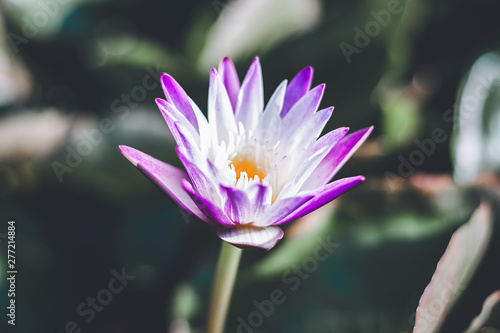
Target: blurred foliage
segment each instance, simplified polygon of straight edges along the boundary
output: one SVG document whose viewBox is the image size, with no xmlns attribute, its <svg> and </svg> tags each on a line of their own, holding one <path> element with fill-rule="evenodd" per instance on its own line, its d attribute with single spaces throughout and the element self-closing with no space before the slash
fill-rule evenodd
<svg viewBox="0 0 500 333">
<path fill-rule="evenodd" d="M 455 118 L 458 124 L 457 129 L 454 133 L 452 148 L 454 160 L 454 173 L 457 183 L 464 185 L 472 185 L 480 175 L 488 172 L 500 170 L 500 159 L 498 143 L 500 142 L 500 135 L 498 131 L 500 120 L 500 96 L 499 92 L 500 76 L 500 54 L 491 52 L 482 56 L 476 61 L 463 81 L 461 89 L 457 97 Z"/>
<path fill-rule="evenodd" d="M 0 4 L 0 237 L 5 233 L 9 218 L 17 222 L 18 292 L 16 296 L 18 320 L 15 328 L 0 320 L 0 332 L 63 332 L 68 322 L 75 321 L 84 332 L 202 332 L 219 242 L 212 229 L 182 212 L 119 154 L 117 145 L 127 144 L 174 165 L 179 165 L 171 136 L 153 100 L 163 95 L 158 79 L 163 71 L 173 76 L 204 111 L 208 88 L 208 70 L 221 56 L 233 55 L 241 79 L 255 54 L 262 62 L 266 100 L 283 78 L 291 79 L 301 68 L 310 65 L 315 69 L 314 84 L 328 83 L 322 106 L 335 105 L 335 114 L 325 130 L 347 125 L 355 130 L 375 124 L 373 135 L 337 176 L 364 174 L 368 181 L 346 195 L 320 217 L 319 225 L 303 220 L 286 227 L 287 237 L 269 253 L 245 251 L 230 312 L 227 332 L 237 332 L 240 324 L 263 319 L 254 332 L 322 332 L 363 333 L 412 332 L 417 304 L 455 230 L 468 220 L 481 200 L 491 203 L 494 225 L 491 243 L 470 282 L 443 325 L 442 332 L 460 332 L 467 329 L 489 295 L 500 288 L 499 177 L 499 92 L 496 78 L 487 93 L 478 97 L 472 117 L 463 119 L 463 100 L 476 90 L 470 74 L 489 58 L 487 74 L 497 74 L 500 24 L 497 17 L 500 6 L 494 1 L 297 0 L 285 1 L 222 0 L 218 1 L 51 0 L 39 1 L 4 0 Z M 136 278 L 87 324 L 76 312 L 78 306 L 107 286 L 114 273 L 123 269 Z M 0 307 L 7 306 L 5 238 L 0 238 Z M 267 318 L 256 304 L 271 300 L 275 289 L 285 298 Z M 85 141 L 91 142 L 90 152 L 75 157 Z M 470 162 L 474 170 L 457 167 L 458 158 Z M 326 241 L 336 244 L 331 253 L 322 246 Z M 69 169 L 53 170 L 56 161 Z M 319 260 L 317 252 L 328 253 L 326 260 Z M 473 128 L 475 136 L 467 136 L 467 128 Z M 351 53 L 340 45 L 350 44 Z"/>
</svg>

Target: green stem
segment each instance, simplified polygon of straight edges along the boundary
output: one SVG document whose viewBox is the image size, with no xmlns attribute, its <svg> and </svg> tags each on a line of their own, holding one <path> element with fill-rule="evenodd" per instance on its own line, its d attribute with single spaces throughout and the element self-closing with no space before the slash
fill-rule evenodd
<svg viewBox="0 0 500 333">
<path fill-rule="evenodd" d="M 234 284 L 236 277 L 242 250 L 223 241 L 220 252 L 213 286 L 211 303 L 210 303 L 207 333 L 222 333 L 224 328 L 225 323 Z"/>
</svg>

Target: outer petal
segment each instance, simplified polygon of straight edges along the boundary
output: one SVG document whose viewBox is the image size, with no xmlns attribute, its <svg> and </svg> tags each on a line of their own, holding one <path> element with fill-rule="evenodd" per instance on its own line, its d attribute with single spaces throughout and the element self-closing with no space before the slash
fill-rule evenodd
<svg viewBox="0 0 500 333">
<path fill-rule="evenodd" d="M 210 134 L 210 128 L 206 117 L 205 116 L 193 100 L 190 97 L 189 100 L 194 111 L 197 119 L 198 125 L 198 129 L 200 140 L 200 148 L 203 152 L 207 153 L 210 142 L 213 139 Z"/>
<path fill-rule="evenodd" d="M 335 129 L 320 137 L 314 144 L 310 152 L 309 153 L 309 157 L 317 153 L 317 152 L 326 148 L 331 150 L 333 141 L 334 145 L 344 138 L 349 130 L 349 127 L 340 127 Z"/>
<path fill-rule="evenodd" d="M 212 223 L 208 217 L 200 210 L 183 188 L 181 184 L 184 181 L 189 178 L 186 172 L 152 157 L 133 148 L 121 145 L 119 148 L 122 154 L 135 166 L 143 173 L 156 185 L 171 198 L 181 207 L 189 213 L 208 223 Z"/>
<path fill-rule="evenodd" d="M 186 118 L 190 121 L 196 130 L 198 130 L 198 126 L 197 119 L 195 112 L 192 107 L 188 96 L 179 84 L 169 75 L 164 73 L 161 77 L 162 87 L 164 91 L 167 101 L 175 106 L 179 111 L 183 113 Z"/>
<path fill-rule="evenodd" d="M 333 112 L 333 106 L 325 109 L 321 110 L 304 120 L 302 122 L 293 132 L 293 134 L 288 137 L 282 137 L 283 141 L 279 144 L 284 148 L 280 148 L 280 152 L 286 152 L 287 155 L 290 151 L 296 154 L 301 154 L 309 152 L 310 148 L 312 148 L 329 120 Z M 284 131 L 289 130 L 285 127 L 282 127 Z"/>
<path fill-rule="evenodd" d="M 158 98 L 154 101 L 156 101 L 157 105 L 161 112 L 174 138 L 179 145 L 183 145 L 181 138 L 181 132 L 179 132 L 179 123 L 184 129 L 185 136 L 188 132 L 190 136 L 194 141 L 193 147 L 199 147 L 200 137 L 198 132 L 184 115 L 173 105 L 167 101 Z"/>
<path fill-rule="evenodd" d="M 324 93 L 325 85 L 321 84 L 311 90 L 307 93 L 296 103 L 293 106 L 282 120 L 282 132 L 280 136 L 282 138 L 286 138 L 290 137 L 293 133 L 303 122 L 307 118 L 315 113 L 318 108 Z"/>
<path fill-rule="evenodd" d="M 192 186 L 187 180 L 183 180 L 181 184 L 183 188 L 189 195 L 200 210 L 206 215 L 211 217 L 215 221 L 219 224 L 224 225 L 232 226 L 234 224 L 224 212 L 218 206 L 195 191 Z"/>
<path fill-rule="evenodd" d="M 259 248 L 268 250 L 275 246 L 278 241 L 283 237 L 283 231 L 278 227 L 269 227 L 259 228 L 243 225 L 235 227 L 219 228 L 217 231 L 218 236 L 223 240 L 231 244 L 241 248 Z"/>
<path fill-rule="evenodd" d="M 233 112 L 236 110 L 238 95 L 240 88 L 240 84 L 236 69 L 233 63 L 230 58 L 226 57 L 220 63 L 218 69 L 219 75 L 221 76 L 223 83 L 226 88 L 231 104 L 233 108 Z"/>
<path fill-rule="evenodd" d="M 237 106 L 235 115 L 237 122 L 241 122 L 244 126 L 246 131 L 252 130 L 256 127 L 260 114 L 263 110 L 263 88 L 262 73 L 259 58 L 256 57 L 250 67 L 245 77 L 239 92 Z"/>
<path fill-rule="evenodd" d="M 225 201 L 224 210 L 231 219 L 235 224 L 242 224 L 252 222 L 252 209 L 250 201 L 246 192 L 238 189 L 221 185 L 220 187 L 223 196 L 225 196 Z"/>
<path fill-rule="evenodd" d="M 243 224 L 255 222 L 258 217 L 265 212 L 265 209 L 271 204 L 272 194 L 272 190 L 270 186 L 260 183 L 256 183 L 248 186 L 244 191 L 242 190 L 231 187 L 221 186 L 221 192 L 225 200 L 224 210 L 231 219 L 237 224 Z"/>
<path fill-rule="evenodd" d="M 313 172 L 304 184 L 301 190 L 310 190 L 328 183 L 346 162 L 366 139 L 373 129 L 373 126 L 358 131 L 344 137 L 330 152 Z"/>
<path fill-rule="evenodd" d="M 281 118 L 285 117 L 288 112 L 297 101 L 309 91 L 312 82 L 313 74 L 313 68 L 309 66 L 300 71 L 292 80 L 289 85 L 286 92 L 285 100 L 281 114 Z"/>
<path fill-rule="evenodd" d="M 285 186 L 282 191 L 287 196 L 291 196 L 296 194 L 300 190 L 304 183 L 325 157 L 344 136 L 348 130 L 347 126 L 332 131 L 321 137 L 308 152 L 308 156 L 296 172 L 295 178 L 292 186 Z"/>
<path fill-rule="evenodd" d="M 175 116 L 169 111 L 166 108 L 169 103 L 168 102 L 158 98 L 155 100 L 162 114 L 177 144 L 179 144 L 180 140 L 179 134 L 175 125 L 175 120 L 176 122 Z"/>
<path fill-rule="evenodd" d="M 249 186 L 246 190 L 249 196 L 250 201 L 252 206 L 252 210 L 254 217 L 254 221 L 265 212 L 266 208 L 271 205 L 272 201 L 272 189 L 269 185 L 265 185 L 261 183 L 256 183 L 256 184 Z"/>
<path fill-rule="evenodd" d="M 222 200 L 216 181 L 212 179 L 211 174 L 204 170 L 198 165 L 188 158 L 182 148 L 178 146 L 176 149 L 177 153 L 187 172 L 197 192 L 203 197 L 217 205 L 220 205 Z"/>
<path fill-rule="evenodd" d="M 365 180 L 364 176 L 358 176 L 354 177 L 344 178 L 328 184 L 318 189 L 316 194 L 313 199 L 304 204 L 303 206 L 296 210 L 285 218 L 278 221 L 273 224 L 276 225 L 286 223 L 304 216 L 330 202 L 338 197 L 347 191 Z"/>
<path fill-rule="evenodd" d="M 179 139 L 177 149 L 182 148 L 182 152 L 194 163 L 203 170 L 207 170 L 207 160 L 206 155 L 202 153 L 197 143 L 199 141 L 191 131 L 177 121 L 174 125 L 177 132 Z"/>
<path fill-rule="evenodd" d="M 274 224 L 279 224 L 280 221 L 285 218 L 299 208 L 304 204 L 315 197 L 309 193 L 292 197 L 280 199 L 270 206 L 268 206 L 265 215 L 257 221 L 255 221 L 255 225 L 260 227 L 267 226 Z"/>
<path fill-rule="evenodd" d="M 277 149 L 280 155 L 284 156 L 279 165 L 279 171 L 277 175 L 277 189 L 280 190 L 284 187 L 286 183 L 296 178 L 298 170 L 303 164 L 311 149 L 314 145 L 317 138 L 330 118 L 333 111 L 333 107 L 331 107 L 317 112 L 305 120 L 295 131 L 292 136 L 282 139 Z"/>
</svg>

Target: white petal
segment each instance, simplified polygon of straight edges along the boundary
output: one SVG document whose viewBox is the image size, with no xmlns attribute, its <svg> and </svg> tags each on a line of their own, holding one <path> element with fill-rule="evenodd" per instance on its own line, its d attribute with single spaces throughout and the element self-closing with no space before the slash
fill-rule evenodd
<svg viewBox="0 0 500 333">
<path fill-rule="evenodd" d="M 285 79 L 277 88 L 271 97 L 264 111 L 260 116 L 259 123 L 256 130 L 256 137 L 259 144 L 267 148 L 273 148 L 278 141 L 281 125 L 281 120 L 280 113 L 283 106 L 287 85 L 287 81 Z"/>
<path fill-rule="evenodd" d="M 259 117 L 263 110 L 263 85 L 261 67 L 258 58 L 255 58 L 245 77 L 239 92 L 237 106 L 235 114 L 237 123 L 241 122 L 244 126 L 247 132 L 251 130 L 253 131 L 257 124 Z"/>
<path fill-rule="evenodd" d="M 237 129 L 233 111 L 226 89 L 215 69 L 212 69 L 210 80 L 210 84 L 208 100 L 208 108 L 209 124 L 212 129 L 212 134 L 216 133 L 218 142 L 225 141 L 223 142 L 229 143 L 229 133 L 237 134 Z"/>
<path fill-rule="evenodd" d="M 231 244 L 241 248 L 259 248 L 267 250 L 271 249 L 283 236 L 283 232 L 281 228 L 272 226 L 270 227 L 259 228 L 242 225 L 241 226 L 220 228 L 217 231 L 218 236 L 223 240 Z"/>
</svg>

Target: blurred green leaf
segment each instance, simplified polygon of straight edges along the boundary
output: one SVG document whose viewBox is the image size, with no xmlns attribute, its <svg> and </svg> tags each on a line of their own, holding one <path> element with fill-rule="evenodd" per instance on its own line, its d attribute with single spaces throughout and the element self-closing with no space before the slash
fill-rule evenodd
<svg viewBox="0 0 500 333">
<path fill-rule="evenodd" d="M 385 92 L 381 98 L 380 105 L 382 110 L 383 120 L 383 133 L 382 140 L 386 149 L 391 150 L 398 148 L 407 144 L 413 139 L 414 139 L 420 126 L 421 120 L 419 105 L 413 99 L 408 96 L 401 90 L 392 90 Z"/>
<path fill-rule="evenodd" d="M 172 303 L 172 316 L 175 318 L 189 319 L 193 317 L 199 310 L 201 302 L 200 301 L 199 296 L 194 288 L 189 284 L 181 284 L 175 288 Z"/>
</svg>

